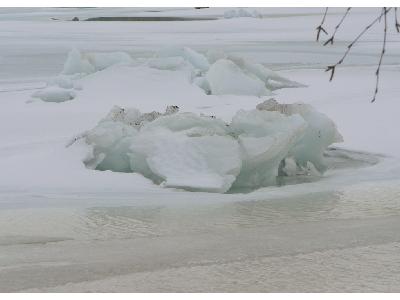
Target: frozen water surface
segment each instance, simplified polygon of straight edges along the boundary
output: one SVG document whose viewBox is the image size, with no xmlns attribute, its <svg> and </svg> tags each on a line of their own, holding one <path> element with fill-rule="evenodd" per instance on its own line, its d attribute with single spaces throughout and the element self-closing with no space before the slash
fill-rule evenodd
<svg viewBox="0 0 400 300">
<path fill-rule="evenodd" d="M 353 9 L 351 29 L 338 32 L 336 45 L 327 49 L 315 43 L 314 29 L 320 21 L 322 9 L 258 9 L 250 14 L 257 17 L 233 17 L 229 9 L 102 9 L 0 9 L 0 138 L 0 291 L 190 291 L 276 291 L 304 291 L 399 292 L 400 270 L 400 141 L 396 130 L 399 126 L 399 42 L 393 30 L 389 31 L 389 46 L 382 70 L 381 89 L 375 105 L 369 103 L 373 90 L 375 65 L 380 47 L 381 35 L 377 29 L 369 32 L 331 83 L 323 71 L 325 66 L 336 61 L 349 41 L 377 12 L 373 9 Z M 85 153 L 65 146 L 73 137 L 93 127 L 115 105 L 138 108 L 142 111 L 163 111 L 167 105 L 178 105 L 181 111 L 216 116 L 228 122 L 239 109 L 250 110 L 266 99 L 248 95 L 208 95 L 192 78 L 204 76 L 203 71 L 193 73 L 184 63 L 190 60 L 202 70 L 205 61 L 186 49 L 186 56 L 160 61 L 164 46 L 192 49 L 207 57 L 219 57 L 220 53 L 244 57 L 249 61 L 271 69 L 282 77 L 308 86 L 302 88 L 273 90 L 279 103 L 306 102 L 334 120 L 345 142 L 324 153 L 329 168 L 322 178 L 303 176 L 291 181 L 283 177 L 280 186 L 271 186 L 250 192 L 244 190 L 229 194 L 197 193 L 162 188 L 139 174 L 89 170 L 81 163 Z M 73 47 L 85 53 L 121 53 L 118 60 L 108 54 L 90 58 L 102 70 L 71 80 L 59 76 L 69 52 Z M 75 15 L 81 19 L 103 17 L 163 17 L 216 19 L 183 21 L 70 22 Z M 45 102 L 30 96 L 48 86 L 74 90 L 74 99 L 58 103 Z M 334 26 L 341 17 L 342 9 L 333 9 L 327 24 Z"/>
</svg>

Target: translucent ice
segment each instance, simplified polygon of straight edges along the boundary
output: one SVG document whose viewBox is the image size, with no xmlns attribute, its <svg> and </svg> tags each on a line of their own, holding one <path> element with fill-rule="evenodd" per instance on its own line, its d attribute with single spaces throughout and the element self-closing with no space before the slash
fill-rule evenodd
<svg viewBox="0 0 400 300">
<path fill-rule="evenodd" d="M 207 80 L 212 94 L 219 95 L 227 94 L 240 95 L 248 95 L 261 96 L 270 94 L 269 90 L 265 86 L 264 82 L 256 77 L 252 77 L 247 74 L 238 66 L 232 61 L 225 59 L 220 59 L 212 65 L 206 75 Z"/>
<path fill-rule="evenodd" d="M 174 70 L 181 69 L 188 70 L 191 75 L 191 82 L 201 88 L 208 94 L 222 95 L 226 94 L 243 95 L 252 95 L 256 96 L 271 95 L 270 91 L 282 88 L 303 87 L 304 85 L 290 80 L 279 75 L 273 71 L 260 64 L 253 63 L 240 56 L 225 53 L 221 50 L 209 50 L 205 55 L 188 47 L 168 47 L 160 51 L 155 58 L 148 60 L 148 66 L 162 70 Z"/>
<path fill-rule="evenodd" d="M 323 161 L 323 153 L 327 147 L 333 143 L 343 142 L 343 138 L 338 131 L 334 122 L 325 115 L 317 111 L 312 106 L 303 103 L 285 104 L 279 104 L 275 99 L 271 99 L 257 105 L 257 109 L 263 111 L 275 111 L 288 116 L 293 116 L 297 115 L 302 117 L 307 123 L 307 129 L 303 137 L 296 144 L 290 152 L 300 166 L 305 167 L 307 166 L 307 162 L 311 162 L 319 172 L 324 172 L 326 167 Z"/>
<path fill-rule="evenodd" d="M 164 113 L 158 112 L 142 113 L 135 109 L 115 107 L 109 113 L 96 127 L 82 135 L 93 153 L 88 160 L 83 162 L 90 168 L 123 172 L 136 172 L 166 187 L 181 188 L 192 191 L 225 192 L 231 189 L 254 188 L 276 184 L 277 176 L 295 176 L 299 174 L 321 174 L 324 170 L 323 153 L 330 144 L 341 141 L 341 137 L 334 124 L 329 118 L 307 105 L 301 104 L 280 104 L 273 100 L 268 100 L 258 105 L 256 109 L 247 111 L 241 110 L 236 113 L 229 124 L 217 118 L 199 115 L 192 113 L 179 113 L 177 106 L 169 106 Z"/>
<path fill-rule="evenodd" d="M 68 75 L 77 74 L 89 74 L 95 72 L 95 68 L 88 60 L 88 59 L 83 56 L 79 50 L 74 48 L 69 52 L 62 71 L 62 74 Z"/>
<path fill-rule="evenodd" d="M 82 53 L 76 49 L 72 49 L 68 54 L 62 73 L 66 75 L 81 74 L 89 74 L 94 72 L 99 71 L 116 64 L 128 64 L 132 62 L 132 58 L 126 53 L 122 52 L 98 53 Z"/>
</svg>

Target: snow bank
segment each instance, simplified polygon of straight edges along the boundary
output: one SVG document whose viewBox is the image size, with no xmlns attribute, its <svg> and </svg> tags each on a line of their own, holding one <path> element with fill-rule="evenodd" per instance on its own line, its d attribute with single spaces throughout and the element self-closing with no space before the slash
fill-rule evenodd
<svg viewBox="0 0 400 300">
<path fill-rule="evenodd" d="M 191 191 L 199 191 L 224 193 L 232 189 L 248 188 L 252 189 L 275 184 L 278 175 L 294 176 L 298 174 L 308 174 L 315 169 L 322 173 L 324 169 L 322 152 L 332 143 L 341 141 L 341 137 L 332 121 L 308 105 L 298 104 L 282 105 L 271 99 L 259 105 L 256 109 L 247 111 L 241 110 L 236 113 L 229 124 L 217 118 L 199 115 L 192 113 L 179 113 L 179 107 L 169 106 L 164 113 L 157 112 L 143 113 L 134 108 L 126 109 L 116 106 L 110 112 L 97 126 L 75 139 L 82 138 L 90 148 L 91 154 L 84 160 L 84 164 L 91 169 L 139 173 L 156 183 L 166 187 L 182 188 Z"/>
<path fill-rule="evenodd" d="M 230 55 L 218 50 L 208 51 L 206 56 L 187 47 L 170 47 L 160 51 L 156 57 L 149 60 L 148 67 L 164 70 L 175 70 L 180 69 L 189 71 L 192 83 L 198 86 L 208 94 L 221 95 L 229 94 L 236 95 L 248 95 L 259 96 L 270 95 L 273 90 L 284 88 L 304 87 L 304 85 L 290 80 L 281 76 L 260 64 L 254 64 L 243 58 L 235 55 Z"/>
</svg>

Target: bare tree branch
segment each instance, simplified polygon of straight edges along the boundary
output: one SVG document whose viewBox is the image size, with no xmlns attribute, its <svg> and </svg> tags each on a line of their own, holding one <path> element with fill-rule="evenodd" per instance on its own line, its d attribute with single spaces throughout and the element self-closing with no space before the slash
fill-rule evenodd
<svg viewBox="0 0 400 300">
<path fill-rule="evenodd" d="M 382 17 L 385 10 L 384 9 L 386 8 L 383 8 L 381 9 L 382 13 L 379 18 L 379 22 L 381 22 Z"/>
<path fill-rule="evenodd" d="M 382 49 L 378 65 L 377 69 L 375 73 L 376 77 L 376 84 L 373 98 L 371 102 L 373 102 L 376 100 L 376 96 L 378 92 L 379 83 L 380 75 L 380 70 L 383 58 L 384 55 L 386 50 L 387 30 L 387 14 L 389 10 L 385 7 L 384 8 L 384 34 L 383 38 Z"/>
<path fill-rule="evenodd" d="M 335 29 L 332 35 L 323 45 L 325 46 L 330 43 L 332 45 L 334 42 L 334 38 L 336 33 L 340 27 L 346 17 L 350 11 L 351 9 L 351 7 L 348 7 L 345 13 L 339 22 L 335 27 Z"/>
<path fill-rule="evenodd" d="M 395 18 L 395 27 L 398 33 L 400 32 L 400 24 L 397 17 L 397 6 L 394 10 Z"/>
<path fill-rule="evenodd" d="M 338 62 L 332 65 L 328 66 L 327 67 L 325 71 L 327 72 L 331 71 L 330 82 L 333 79 L 335 70 L 338 65 L 342 64 L 344 60 L 347 56 L 352 48 L 365 33 L 378 22 L 381 17 L 385 15 L 386 17 L 387 13 L 393 8 L 385 8 L 380 15 L 364 28 L 357 36 L 347 47 L 346 51 L 345 52 Z"/>
<path fill-rule="evenodd" d="M 319 39 L 321 31 L 325 33 L 326 35 L 328 34 L 326 30 L 322 27 L 325 21 L 328 10 L 328 7 L 326 7 L 322 20 L 319 26 L 317 26 L 316 31 L 317 29 L 317 34 L 316 41 L 319 41 Z"/>
</svg>

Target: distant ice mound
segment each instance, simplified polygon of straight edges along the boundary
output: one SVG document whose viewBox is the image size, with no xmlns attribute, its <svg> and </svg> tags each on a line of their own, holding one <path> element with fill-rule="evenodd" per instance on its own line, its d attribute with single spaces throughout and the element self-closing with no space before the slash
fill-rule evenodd
<svg viewBox="0 0 400 300">
<path fill-rule="evenodd" d="M 66 88 L 59 87 L 53 86 L 49 86 L 32 94 L 33 99 L 34 98 L 39 98 L 44 101 L 47 102 L 62 102 L 74 99 L 76 95 L 74 91 L 70 89 Z"/>
<path fill-rule="evenodd" d="M 193 84 L 201 88 L 206 94 L 221 95 L 247 95 L 259 97 L 270 95 L 275 89 L 303 87 L 304 85 L 281 76 L 261 64 L 253 63 L 242 57 L 215 50 L 209 51 L 205 55 L 187 47 L 170 47 L 160 51 L 155 57 L 148 59 L 140 59 L 146 67 L 169 71 L 184 71 L 188 76 L 188 80 Z M 72 49 L 68 54 L 62 70 L 60 74 L 47 82 L 45 89 L 32 94 L 32 98 L 37 98 L 47 102 L 54 102 L 58 103 L 74 99 L 79 95 L 78 91 L 82 89 L 80 81 L 83 77 L 116 65 L 128 65 L 132 66 L 134 61 L 129 54 L 122 52 L 110 52 L 106 53 L 94 52 L 82 52 L 77 49 Z"/>
<path fill-rule="evenodd" d="M 42 101 L 59 103 L 71 100 L 75 98 L 78 91 L 83 88 L 79 82 L 81 78 L 90 74 L 100 71 L 117 64 L 129 64 L 133 62 L 132 58 L 127 53 L 121 52 L 115 52 L 103 53 L 97 52 L 87 53 L 83 53 L 76 49 L 72 49 L 68 54 L 61 73 L 56 77 L 49 80 L 46 87 L 32 94 L 31 97 L 41 99 Z"/>
<path fill-rule="evenodd" d="M 96 53 L 98 52 L 88 53 L 82 53 L 76 49 L 72 49 L 69 53 L 65 62 L 63 69 L 61 73 L 65 75 L 84 74 L 88 74 L 105 69 L 113 65 L 120 64 L 128 64 L 134 62 L 129 54 L 122 52 Z"/>
<path fill-rule="evenodd" d="M 140 173 L 154 182 L 166 187 L 182 188 L 191 191 L 215 192 L 222 193 L 232 190 L 245 188 L 252 189 L 276 184 L 278 176 L 293 176 L 309 174 L 320 175 L 326 170 L 322 154 L 330 144 L 342 141 L 342 137 L 338 132 L 335 125 L 328 117 L 305 104 L 280 104 L 272 99 L 258 105 L 256 109 L 248 111 L 240 110 L 235 114 L 230 123 L 226 123 L 218 118 L 190 113 L 180 113 L 177 106 L 169 106 L 164 113 L 157 112 L 143 113 L 133 108 L 128 109 L 115 106 L 106 117 L 99 122 L 97 126 L 72 140 L 70 145 L 79 139 L 84 140 L 84 144 L 90 146 L 90 155 L 84 159 L 84 164 L 90 169 Z"/>
<path fill-rule="evenodd" d="M 224 18 L 230 19 L 233 18 L 245 17 L 256 18 L 262 18 L 262 15 L 256 10 L 252 10 L 241 8 L 237 9 L 231 9 L 224 12 Z"/>
<path fill-rule="evenodd" d="M 222 95 L 228 94 L 233 95 L 244 95 L 261 96 L 270 95 L 271 91 L 282 88 L 289 88 L 304 87 L 304 85 L 290 80 L 279 75 L 273 71 L 260 64 L 253 63 L 239 56 L 227 54 L 222 51 L 208 51 L 206 56 L 187 47 L 172 47 L 160 51 L 156 57 L 149 60 L 148 67 L 164 70 L 168 70 L 187 69 L 191 74 L 191 82 L 204 90 L 207 94 Z"/>
</svg>

